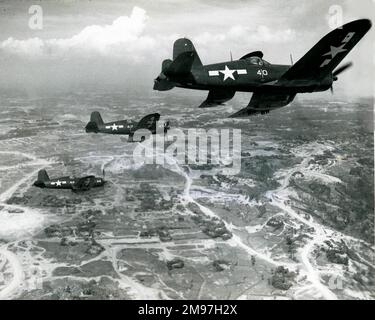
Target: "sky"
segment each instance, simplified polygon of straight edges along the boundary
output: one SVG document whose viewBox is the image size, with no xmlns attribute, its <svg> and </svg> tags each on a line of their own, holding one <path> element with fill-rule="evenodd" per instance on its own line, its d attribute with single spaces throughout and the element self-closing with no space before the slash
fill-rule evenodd
<svg viewBox="0 0 375 320">
<path fill-rule="evenodd" d="M 312 1 L 302 0 L 235 0 L 231 1 L 207 0 L 161 0 L 157 1 L 135 0 L 124 1 L 114 0 L 53 0 L 49 1 L 9 0 L 0 0 L 0 89 L 16 89 L 31 93 L 42 91 L 77 91 L 89 88 L 99 90 L 123 90 L 138 87 L 152 90 L 153 79 L 159 74 L 162 60 L 171 58 L 173 42 L 180 37 L 187 37 L 192 40 L 204 64 L 229 60 L 231 51 L 235 60 L 249 52 L 259 50 L 264 51 L 264 58 L 271 63 L 290 64 L 290 53 L 296 61 L 339 22 L 345 23 L 358 18 L 370 18 L 373 22 L 375 0 L 316 0 Z M 344 61 L 353 61 L 354 67 L 341 75 L 339 81 L 335 82 L 335 91 L 343 95 L 358 96 L 372 96 L 374 92 L 374 32 L 373 27 Z M 39 5 L 43 12 L 43 22 L 41 30 L 30 27 L 30 21 L 34 21 L 34 11 L 29 13 L 31 5 Z"/>
</svg>

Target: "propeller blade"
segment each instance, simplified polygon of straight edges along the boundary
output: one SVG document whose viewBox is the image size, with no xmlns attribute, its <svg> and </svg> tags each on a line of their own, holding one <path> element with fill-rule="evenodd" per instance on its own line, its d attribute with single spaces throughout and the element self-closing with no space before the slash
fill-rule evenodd
<svg viewBox="0 0 375 320">
<path fill-rule="evenodd" d="M 332 84 L 330 88 L 331 94 L 334 94 L 333 86 Z"/>
<path fill-rule="evenodd" d="M 352 66 L 353 64 L 352 62 L 348 62 L 337 69 L 332 73 L 332 76 L 335 77 L 342 73 L 344 71 Z"/>
</svg>

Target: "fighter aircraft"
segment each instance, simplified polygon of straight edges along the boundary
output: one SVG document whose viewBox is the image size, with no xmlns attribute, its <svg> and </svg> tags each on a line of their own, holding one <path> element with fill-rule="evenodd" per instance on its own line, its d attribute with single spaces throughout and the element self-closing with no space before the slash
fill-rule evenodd
<svg viewBox="0 0 375 320">
<path fill-rule="evenodd" d="M 34 182 L 34 186 L 41 188 L 62 189 L 70 189 L 74 192 L 85 191 L 89 190 L 92 188 L 99 187 L 103 186 L 106 182 L 104 179 L 104 170 L 103 173 L 103 177 L 96 177 L 91 175 L 79 178 L 72 177 L 66 176 L 53 179 L 50 179 L 45 169 L 38 171 L 38 179 Z"/>
<path fill-rule="evenodd" d="M 248 92 L 254 92 L 248 106 L 235 113 L 230 117 L 245 117 L 256 114 L 265 114 L 271 110 L 285 106 L 292 102 L 297 93 L 317 92 L 329 89 L 333 92 L 333 82 L 337 80 L 339 75 L 353 64 L 347 63 L 335 69 L 339 64 L 367 32 L 372 27 L 369 19 L 360 19 L 346 24 L 330 32 L 306 53 L 299 61 L 291 65 L 284 65 L 272 64 L 263 59 L 263 53 L 259 51 L 250 52 L 238 60 L 207 65 L 203 65 L 191 41 L 185 38 L 178 39 L 174 44 L 173 51 L 173 60 L 168 59 L 163 61 L 161 74 L 154 80 L 154 90 L 164 91 L 177 87 L 202 90 L 209 90 L 207 99 L 200 106 L 201 108 L 212 107 L 232 99 L 237 91 Z"/>
<path fill-rule="evenodd" d="M 98 133 L 116 134 L 125 135 L 129 135 L 128 142 L 134 142 L 133 137 L 135 132 L 140 129 L 145 129 L 149 130 L 152 134 L 156 134 L 156 130 L 157 122 L 161 118 L 159 113 L 150 114 L 142 118 L 139 122 L 128 120 L 123 120 L 112 122 L 104 123 L 102 118 L 99 112 L 95 111 L 91 113 L 90 121 L 85 128 L 87 133 L 91 132 Z M 169 121 L 164 124 L 164 134 L 169 130 Z M 145 138 L 143 135 L 141 139 L 142 142 Z"/>
</svg>

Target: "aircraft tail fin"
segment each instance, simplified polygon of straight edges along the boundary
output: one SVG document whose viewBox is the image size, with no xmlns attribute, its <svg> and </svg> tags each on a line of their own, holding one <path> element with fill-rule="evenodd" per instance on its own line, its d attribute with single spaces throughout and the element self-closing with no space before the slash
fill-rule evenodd
<svg viewBox="0 0 375 320">
<path fill-rule="evenodd" d="M 177 77 L 185 76 L 190 73 L 192 68 L 199 67 L 203 65 L 196 51 L 194 46 L 190 40 L 185 38 L 182 38 L 175 41 L 173 49 L 173 61 L 169 60 L 165 60 L 163 63 L 163 72 L 166 76 Z"/>
<path fill-rule="evenodd" d="M 193 58 L 192 65 L 193 68 L 202 66 L 202 63 L 196 50 L 193 44 L 189 39 L 185 38 L 180 38 L 174 42 L 173 51 L 173 60 L 176 60 L 178 56 L 179 56 L 183 53 L 187 52 L 192 53 Z"/>
<path fill-rule="evenodd" d="M 103 120 L 99 112 L 95 111 L 93 113 L 92 111 L 90 118 L 90 122 L 93 122 L 97 124 L 97 125 L 101 125 L 104 124 Z"/>
<path fill-rule="evenodd" d="M 36 179 L 40 182 L 45 182 L 50 180 L 49 176 L 48 175 L 46 170 L 44 169 L 43 169 L 39 171 L 38 174 L 38 179 Z"/>
<path fill-rule="evenodd" d="M 88 122 L 85 128 L 86 132 L 93 132 L 97 133 L 99 130 L 99 125 L 103 125 L 104 123 L 102 118 L 99 112 L 95 111 L 93 113 L 92 111 L 90 118 L 90 122 Z"/>
<path fill-rule="evenodd" d="M 280 82 L 293 80 L 306 79 L 317 79 L 325 77 L 331 73 L 354 47 L 368 31 L 371 27 L 371 21 L 367 19 L 359 19 L 346 24 L 332 31 L 325 36 L 299 60 L 280 78 Z"/>
<path fill-rule="evenodd" d="M 175 41 L 173 49 L 173 60 L 167 59 L 163 61 L 162 66 L 162 71 L 160 75 L 154 80 L 154 85 L 153 90 L 164 91 L 170 90 L 176 86 L 176 84 L 182 81 L 185 81 L 190 78 L 192 69 L 203 65 L 196 51 L 194 46 L 190 40 L 185 38 L 182 38 Z"/>
</svg>

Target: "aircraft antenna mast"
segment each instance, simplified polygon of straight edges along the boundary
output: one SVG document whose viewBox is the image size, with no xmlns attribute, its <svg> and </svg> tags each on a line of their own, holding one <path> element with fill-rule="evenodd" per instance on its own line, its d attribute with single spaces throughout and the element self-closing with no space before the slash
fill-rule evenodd
<svg viewBox="0 0 375 320">
<path fill-rule="evenodd" d="M 291 53 L 290 52 L 290 57 L 291 65 L 295 64 L 293 62 L 293 57 Z"/>
<path fill-rule="evenodd" d="M 233 61 L 232 52 L 230 49 L 230 57 L 231 61 Z"/>
</svg>

